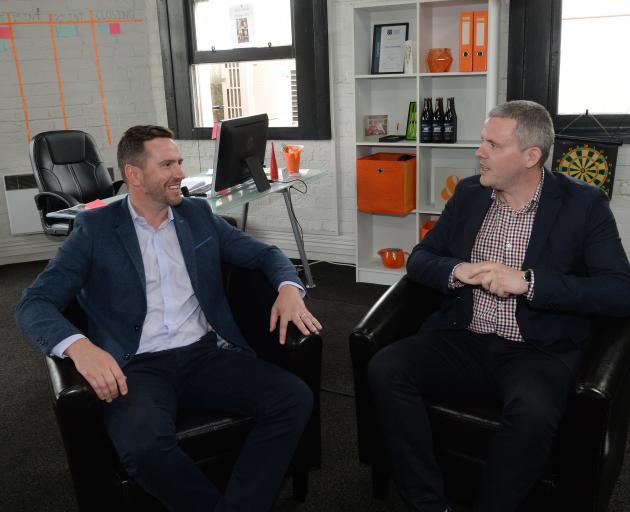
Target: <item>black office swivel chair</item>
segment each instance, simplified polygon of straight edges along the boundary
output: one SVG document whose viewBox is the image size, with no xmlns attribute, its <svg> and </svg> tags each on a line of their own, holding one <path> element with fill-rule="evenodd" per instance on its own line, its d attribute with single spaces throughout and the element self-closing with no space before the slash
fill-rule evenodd
<svg viewBox="0 0 630 512">
<path fill-rule="evenodd" d="M 34 136 L 31 141 L 29 151 L 33 171 L 40 193 L 35 196 L 35 202 L 39 212 L 44 232 L 51 235 L 67 235 L 72 228 L 72 221 L 46 219 L 46 215 L 51 212 L 115 195 L 123 184 L 122 180 L 113 182 L 100 156 L 94 140 L 89 134 L 78 130 L 45 131 Z"/>
</svg>

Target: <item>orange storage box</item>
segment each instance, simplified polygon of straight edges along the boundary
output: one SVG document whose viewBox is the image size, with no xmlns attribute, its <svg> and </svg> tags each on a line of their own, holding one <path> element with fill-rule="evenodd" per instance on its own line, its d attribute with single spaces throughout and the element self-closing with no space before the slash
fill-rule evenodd
<svg viewBox="0 0 630 512">
<path fill-rule="evenodd" d="M 407 215 L 415 208 L 416 198 L 416 156 L 412 154 L 390 153 L 376 153 L 371 155 L 363 157 L 357 159 L 357 194 L 358 210 L 362 212 L 401 215 Z"/>
</svg>

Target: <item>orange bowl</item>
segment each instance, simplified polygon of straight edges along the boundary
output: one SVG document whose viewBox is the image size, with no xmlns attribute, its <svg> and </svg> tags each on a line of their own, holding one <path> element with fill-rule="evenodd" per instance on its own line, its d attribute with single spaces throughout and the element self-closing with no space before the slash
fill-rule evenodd
<svg viewBox="0 0 630 512">
<path fill-rule="evenodd" d="M 405 260 L 405 255 L 408 255 L 408 253 L 398 248 L 385 248 L 379 250 L 378 254 L 381 258 L 382 262 L 385 267 L 392 268 L 400 268 L 404 266 Z"/>
</svg>

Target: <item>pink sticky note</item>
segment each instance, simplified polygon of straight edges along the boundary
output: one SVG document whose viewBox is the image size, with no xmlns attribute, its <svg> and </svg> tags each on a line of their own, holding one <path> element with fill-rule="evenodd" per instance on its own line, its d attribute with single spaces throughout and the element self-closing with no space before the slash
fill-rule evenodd
<svg viewBox="0 0 630 512">
<path fill-rule="evenodd" d="M 89 202 L 84 205 L 85 209 L 93 209 L 98 208 L 104 206 L 106 206 L 107 203 L 99 199 Z"/>
<path fill-rule="evenodd" d="M 11 27 L 6 27 L 0 26 L 0 39 L 10 39 L 11 37 Z"/>
<path fill-rule="evenodd" d="M 110 23 L 109 26 L 109 30 L 110 34 L 120 34 L 121 32 L 121 30 L 120 23 Z"/>
<path fill-rule="evenodd" d="M 218 122 L 215 121 L 213 125 L 211 140 L 216 140 L 217 136 L 218 136 L 219 126 Z"/>
</svg>

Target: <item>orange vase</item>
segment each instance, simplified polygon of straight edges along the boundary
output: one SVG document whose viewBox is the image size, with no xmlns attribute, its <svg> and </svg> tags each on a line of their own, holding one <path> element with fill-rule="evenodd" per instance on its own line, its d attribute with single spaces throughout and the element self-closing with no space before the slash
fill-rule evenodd
<svg viewBox="0 0 630 512">
<path fill-rule="evenodd" d="M 427 58 L 427 66 L 430 72 L 434 73 L 445 72 L 449 72 L 453 59 L 451 53 L 450 48 L 431 48 L 428 53 Z"/>
</svg>

